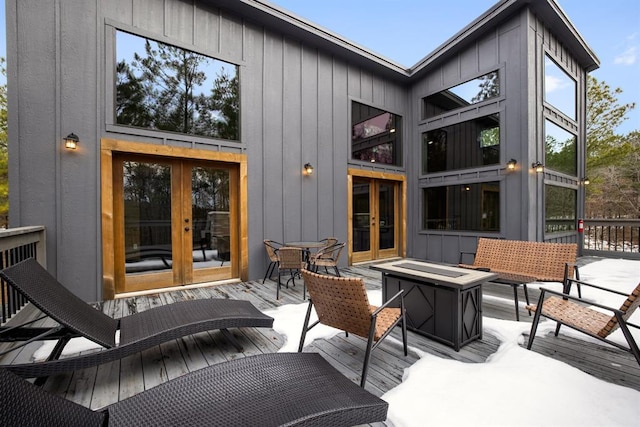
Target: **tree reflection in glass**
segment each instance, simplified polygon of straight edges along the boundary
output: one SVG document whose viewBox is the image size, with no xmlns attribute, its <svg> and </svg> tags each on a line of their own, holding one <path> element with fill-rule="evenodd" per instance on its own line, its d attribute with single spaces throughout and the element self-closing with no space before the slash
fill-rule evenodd
<svg viewBox="0 0 640 427">
<path fill-rule="evenodd" d="M 117 39 L 116 93 L 115 114 L 116 124 L 224 139 L 239 140 L 239 95 L 237 66 L 173 46 L 118 31 Z"/>
</svg>

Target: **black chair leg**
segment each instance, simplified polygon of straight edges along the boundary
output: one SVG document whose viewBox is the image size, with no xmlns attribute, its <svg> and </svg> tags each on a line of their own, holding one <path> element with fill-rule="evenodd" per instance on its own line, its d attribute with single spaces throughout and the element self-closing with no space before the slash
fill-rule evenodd
<svg viewBox="0 0 640 427">
<path fill-rule="evenodd" d="M 406 356 L 408 355 L 407 336 L 406 315 L 404 302 L 404 298 L 401 298 L 401 305 L 402 329 L 403 343 L 404 355 Z"/>
<path fill-rule="evenodd" d="M 277 301 L 279 298 L 279 294 L 281 286 L 281 273 L 279 269 L 278 274 L 277 291 L 276 297 Z"/>
<path fill-rule="evenodd" d="M 527 349 L 530 350 L 532 346 L 534 340 L 542 309 L 542 305 L 544 300 L 544 292 L 542 292 L 540 297 L 532 323 L 532 328 L 531 328 L 529 340 L 527 345 Z"/>
<path fill-rule="evenodd" d="M 264 277 L 263 280 L 263 284 L 265 283 L 266 279 L 266 278 L 270 277 L 271 274 L 273 274 L 273 271 L 275 267 L 276 262 L 271 262 L 268 267 Z"/>
<path fill-rule="evenodd" d="M 523 288 L 525 297 L 525 300 L 528 307 L 530 304 L 528 292 L 527 285 L 525 284 L 523 284 Z M 529 316 L 531 316 L 531 310 L 528 310 Z"/>
<path fill-rule="evenodd" d="M 365 386 L 366 380 L 368 373 L 368 367 L 371 356 L 372 349 L 373 343 L 373 337 L 371 336 L 368 341 L 364 359 L 363 371 L 362 372 L 361 379 L 361 383 L 360 385 L 363 389 Z"/>
<path fill-rule="evenodd" d="M 516 320 L 519 321 L 519 307 L 517 289 L 518 285 L 514 284 L 512 285 L 511 285 L 513 289 L 515 306 Z"/>
<path fill-rule="evenodd" d="M 301 339 L 299 345 L 298 352 L 302 352 L 307 332 L 309 328 L 308 327 L 311 313 L 313 304 L 311 300 L 309 300 L 309 303 L 301 335 Z"/>
</svg>

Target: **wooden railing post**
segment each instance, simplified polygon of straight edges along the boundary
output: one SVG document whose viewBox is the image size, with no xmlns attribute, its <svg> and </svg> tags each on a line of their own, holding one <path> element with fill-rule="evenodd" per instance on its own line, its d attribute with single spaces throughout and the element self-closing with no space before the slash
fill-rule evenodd
<svg viewBox="0 0 640 427">
<path fill-rule="evenodd" d="M 4 230 L 0 230 L 0 269 L 8 267 L 26 259 L 33 257 L 45 268 L 47 264 L 46 259 L 46 230 L 44 226 L 32 226 L 30 227 L 22 227 Z M 18 292 L 2 280 L 0 283 L 0 322 L 5 323 L 8 319 L 19 311 L 27 302 Z"/>
</svg>

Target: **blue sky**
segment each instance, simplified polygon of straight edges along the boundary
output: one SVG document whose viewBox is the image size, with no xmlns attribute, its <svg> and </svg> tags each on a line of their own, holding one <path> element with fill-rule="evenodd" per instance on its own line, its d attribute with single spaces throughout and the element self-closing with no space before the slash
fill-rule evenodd
<svg viewBox="0 0 640 427">
<path fill-rule="evenodd" d="M 273 3 L 348 39 L 401 65 L 408 67 L 413 65 L 492 6 L 496 0 L 379 0 L 272 0 Z M 612 88 L 620 88 L 624 91 L 617 98 L 622 103 L 636 102 L 637 106 L 617 130 L 621 134 L 640 129 L 640 0 L 556 0 L 601 61 L 601 67 L 591 74 L 599 80 L 607 82 Z M 6 57 L 5 40 L 5 0 L 0 0 L 0 56 Z"/>
<path fill-rule="evenodd" d="M 412 66 L 495 4 L 496 0 L 377 0 L 272 0 L 273 3 L 406 67 Z M 637 103 L 636 107 L 617 131 L 621 134 L 640 129 L 640 0 L 556 0 L 582 36 L 600 60 L 600 68 L 590 73 L 597 79 L 624 91 L 617 97 L 620 103 Z"/>
</svg>

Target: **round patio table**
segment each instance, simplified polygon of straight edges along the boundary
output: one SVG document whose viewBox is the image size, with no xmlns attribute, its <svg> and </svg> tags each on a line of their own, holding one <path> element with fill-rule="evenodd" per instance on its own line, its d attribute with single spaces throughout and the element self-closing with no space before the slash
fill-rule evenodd
<svg viewBox="0 0 640 427">
<path fill-rule="evenodd" d="M 326 244 L 325 242 L 315 241 L 294 241 L 290 242 L 286 242 L 285 241 L 284 246 L 293 247 L 295 247 L 307 250 L 320 248 L 325 246 Z"/>
</svg>

